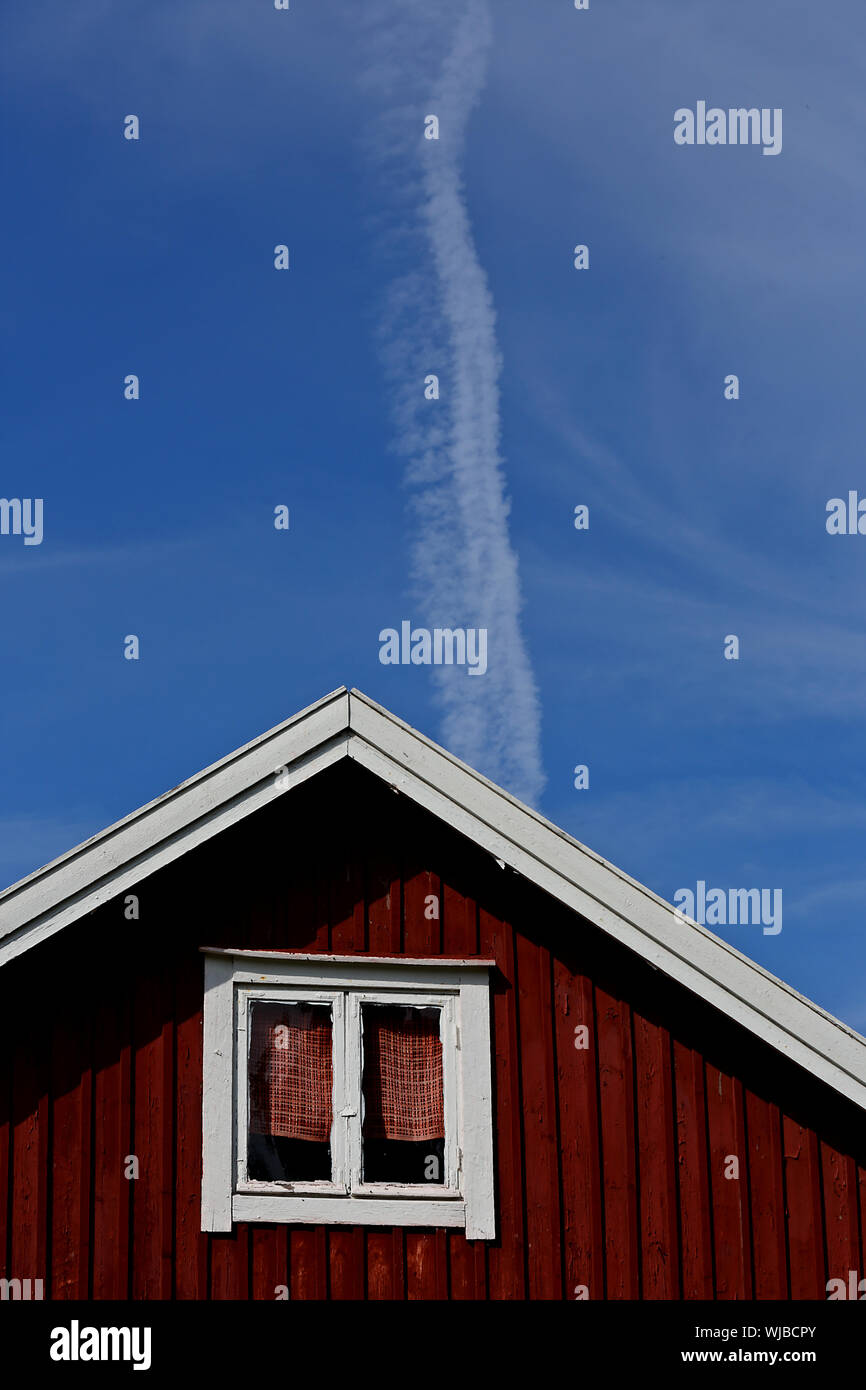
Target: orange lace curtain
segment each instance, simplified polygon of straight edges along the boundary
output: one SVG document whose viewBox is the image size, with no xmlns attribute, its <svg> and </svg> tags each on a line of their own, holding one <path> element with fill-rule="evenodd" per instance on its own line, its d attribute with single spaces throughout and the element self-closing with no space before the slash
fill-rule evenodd
<svg viewBox="0 0 866 1390">
<path fill-rule="evenodd" d="M 250 1131 L 256 1134 L 328 1143 L 332 1125 L 333 1059 L 330 1009 L 312 1006 L 273 1005 L 253 1004 L 249 1061 Z M 418 1141 L 445 1137 L 442 1056 L 438 1010 L 406 1009 L 386 1006 L 364 1008 L 364 1066 L 365 1138 Z"/>
<path fill-rule="evenodd" d="M 364 1010 L 364 1088 L 365 1110 L 364 1133 L 368 1138 L 413 1141 L 420 1141 L 444 1137 L 444 1116 L 442 1048 L 439 1032 L 439 1011 L 382 1007 L 370 1007 Z"/>
<path fill-rule="evenodd" d="M 249 1063 L 250 1091 L 250 1129 L 251 1133 L 328 1143 L 332 1124 L 333 1062 L 330 1010 L 324 1007 L 253 1005 Z"/>
</svg>

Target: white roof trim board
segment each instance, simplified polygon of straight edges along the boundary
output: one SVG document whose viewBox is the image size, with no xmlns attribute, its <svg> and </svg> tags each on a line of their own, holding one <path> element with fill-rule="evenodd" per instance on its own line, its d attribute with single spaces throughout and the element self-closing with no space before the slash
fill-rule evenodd
<svg viewBox="0 0 866 1390">
<path fill-rule="evenodd" d="M 349 757 L 472 840 L 488 852 L 866 1110 L 866 1040 L 704 928 L 675 915 L 673 907 L 356 690 L 341 688 L 6 890 L 0 896 L 0 966 L 337 761 Z M 278 783 L 275 772 L 288 769 Z"/>
</svg>

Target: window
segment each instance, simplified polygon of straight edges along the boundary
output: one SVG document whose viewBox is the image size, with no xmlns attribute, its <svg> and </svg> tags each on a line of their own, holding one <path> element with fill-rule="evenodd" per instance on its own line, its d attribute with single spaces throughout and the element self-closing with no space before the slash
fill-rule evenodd
<svg viewBox="0 0 866 1390">
<path fill-rule="evenodd" d="M 233 1221 L 459 1226 L 472 1238 L 493 1237 L 492 1114 L 489 1014 L 489 962 L 404 960 L 207 950 L 205 956 L 202 1228 L 229 1231 Z"/>
</svg>

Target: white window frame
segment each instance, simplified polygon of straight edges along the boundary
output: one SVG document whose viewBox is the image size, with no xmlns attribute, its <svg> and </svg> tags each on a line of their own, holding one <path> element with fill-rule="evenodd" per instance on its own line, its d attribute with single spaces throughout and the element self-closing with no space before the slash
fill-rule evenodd
<svg viewBox="0 0 866 1390">
<path fill-rule="evenodd" d="M 326 1004 L 330 1006 L 333 1042 L 334 1080 L 333 1093 L 335 1097 L 345 1092 L 345 1050 L 344 1019 L 346 995 L 340 991 L 288 988 L 283 989 L 258 985 L 238 988 L 236 998 L 235 1095 L 237 1099 L 237 1111 L 235 1169 L 235 1191 L 252 1194 L 272 1192 L 276 1186 L 280 1191 L 305 1195 L 340 1194 L 346 1190 L 348 1157 L 347 1124 L 334 1106 L 330 1141 L 332 1157 L 332 1179 L 277 1183 L 250 1179 L 247 1175 L 247 1152 L 249 1129 L 249 1084 L 248 1071 L 250 1015 L 252 1005 L 257 1002 L 268 1003 L 292 1002 Z"/>
<path fill-rule="evenodd" d="M 202 1231 L 231 1231 L 234 1222 L 261 1222 L 458 1227 L 471 1239 L 492 1239 L 495 1234 L 489 976 L 493 961 L 432 959 L 420 960 L 205 949 L 203 1088 Z M 297 1183 L 250 1181 L 245 1174 L 248 1121 L 248 1032 L 250 1008 L 255 1001 L 328 1003 L 331 1007 L 334 1044 L 333 1124 L 331 1134 L 332 1180 Z M 440 1008 L 445 1112 L 445 1170 L 440 1184 L 363 1184 L 361 1178 L 362 1095 L 362 1039 L 360 1010 L 366 1002 Z"/>
</svg>

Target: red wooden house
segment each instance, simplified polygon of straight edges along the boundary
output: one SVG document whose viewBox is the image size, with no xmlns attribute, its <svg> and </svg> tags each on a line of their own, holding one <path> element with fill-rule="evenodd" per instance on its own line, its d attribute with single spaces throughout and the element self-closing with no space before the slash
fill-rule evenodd
<svg viewBox="0 0 866 1390">
<path fill-rule="evenodd" d="M 829 1281 L 866 1275 L 865 1041 L 753 963 L 359 693 L 339 690 L 0 895 L 0 996 L 5 1038 L 0 1110 L 0 1251 L 5 1297 L 41 1279 L 46 1299 L 827 1299 Z"/>
</svg>

